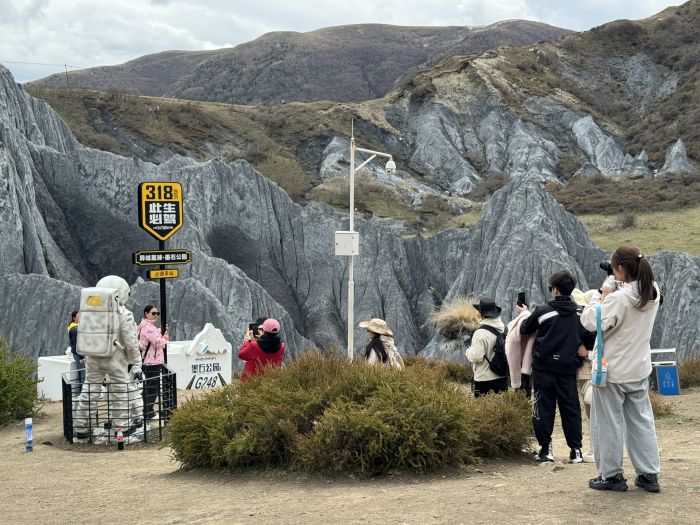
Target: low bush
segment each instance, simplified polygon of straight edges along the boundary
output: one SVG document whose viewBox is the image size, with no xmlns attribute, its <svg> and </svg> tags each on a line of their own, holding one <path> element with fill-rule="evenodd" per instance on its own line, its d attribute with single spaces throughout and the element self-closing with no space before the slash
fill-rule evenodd
<svg viewBox="0 0 700 525">
<path fill-rule="evenodd" d="M 637 224 L 637 219 L 635 214 L 627 213 L 628 214 L 623 214 L 618 217 L 617 222 L 619 229 L 627 229 L 635 227 Z"/>
<path fill-rule="evenodd" d="M 477 399 L 468 398 L 463 389 L 446 378 L 446 366 L 439 372 L 424 361 L 416 361 L 402 370 L 380 367 L 369 367 L 363 362 L 349 362 L 337 353 L 326 357 L 309 351 L 284 369 L 270 369 L 246 382 L 233 384 L 184 405 L 173 415 L 168 438 L 174 458 L 185 467 L 270 468 L 355 474 L 369 476 L 405 470 L 422 472 L 471 463 L 482 457 L 519 453 L 531 437 L 530 409 L 523 395 L 508 394 Z"/>
<path fill-rule="evenodd" d="M 700 358 L 696 357 L 694 358 L 686 358 L 679 366 L 679 380 L 681 388 L 700 387 Z"/>
<path fill-rule="evenodd" d="M 37 367 L 33 360 L 24 354 L 10 350 L 5 340 L 0 337 L 0 425 L 4 425 L 16 420 L 33 415 L 38 404 L 36 389 L 37 380 L 35 378 Z"/>
<path fill-rule="evenodd" d="M 403 361 L 407 367 L 418 365 L 428 367 L 434 370 L 440 374 L 446 379 L 452 381 L 463 384 L 470 384 L 473 378 L 473 371 L 471 366 L 467 363 L 459 363 L 447 360 L 429 359 L 418 356 L 406 356 Z"/>
</svg>

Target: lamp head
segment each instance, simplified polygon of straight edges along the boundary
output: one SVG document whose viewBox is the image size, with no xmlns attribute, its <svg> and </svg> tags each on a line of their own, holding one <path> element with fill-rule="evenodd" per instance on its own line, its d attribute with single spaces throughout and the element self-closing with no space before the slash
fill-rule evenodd
<svg viewBox="0 0 700 525">
<path fill-rule="evenodd" d="M 385 168 L 388 175 L 393 175 L 396 171 L 396 165 L 392 158 L 390 158 L 388 162 L 386 164 Z"/>
</svg>

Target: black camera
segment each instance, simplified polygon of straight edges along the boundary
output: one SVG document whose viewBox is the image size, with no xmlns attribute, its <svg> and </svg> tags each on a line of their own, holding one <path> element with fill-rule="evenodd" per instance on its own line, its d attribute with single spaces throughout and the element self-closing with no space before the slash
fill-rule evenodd
<svg viewBox="0 0 700 525">
<path fill-rule="evenodd" d="M 251 323 L 247 325 L 250 332 L 251 330 L 254 336 L 258 334 L 257 333 L 259 329 L 259 325 L 256 323 Z"/>
<path fill-rule="evenodd" d="M 613 271 L 612 267 L 611 262 L 610 260 L 604 260 L 600 262 L 599 267 L 606 272 L 608 276 L 613 275 Z"/>
</svg>

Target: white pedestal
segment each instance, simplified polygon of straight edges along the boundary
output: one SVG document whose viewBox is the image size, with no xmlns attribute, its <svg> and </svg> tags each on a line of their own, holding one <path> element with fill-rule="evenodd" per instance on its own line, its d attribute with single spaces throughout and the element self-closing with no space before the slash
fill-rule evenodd
<svg viewBox="0 0 700 525">
<path fill-rule="evenodd" d="M 188 390 L 200 390 L 218 387 L 231 382 L 232 372 L 232 345 L 224 339 L 222 332 L 214 327 L 211 323 L 207 323 L 201 332 L 192 341 L 171 341 L 168 345 L 168 367 L 177 373 L 177 389 Z"/>
<path fill-rule="evenodd" d="M 65 355 L 41 357 L 38 360 L 38 367 L 37 376 L 40 381 L 37 385 L 37 397 L 51 401 L 58 401 L 62 400 L 62 374 L 67 373 L 72 373 L 68 376 L 77 380 L 76 366 L 69 347 Z"/>
</svg>

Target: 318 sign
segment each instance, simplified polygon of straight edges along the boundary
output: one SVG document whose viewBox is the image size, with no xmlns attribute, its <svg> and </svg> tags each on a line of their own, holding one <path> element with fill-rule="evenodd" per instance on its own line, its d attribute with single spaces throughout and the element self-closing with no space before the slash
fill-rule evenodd
<svg viewBox="0 0 700 525">
<path fill-rule="evenodd" d="M 183 226 L 183 201 L 181 184 L 176 182 L 144 182 L 139 185 L 138 196 L 139 223 L 141 228 L 160 241 L 165 241 Z"/>
</svg>

